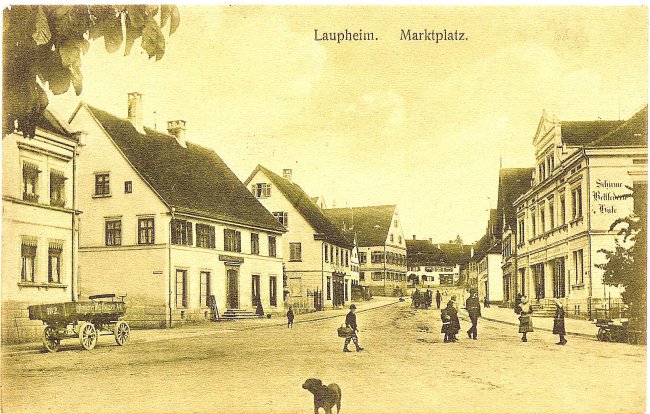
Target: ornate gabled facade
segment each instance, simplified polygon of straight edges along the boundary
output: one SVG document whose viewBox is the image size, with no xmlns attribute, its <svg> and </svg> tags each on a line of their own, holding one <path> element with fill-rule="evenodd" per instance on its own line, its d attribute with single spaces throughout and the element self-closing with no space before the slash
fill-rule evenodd
<svg viewBox="0 0 650 414">
<path fill-rule="evenodd" d="M 609 306 L 611 298 L 620 298 L 620 289 L 603 284 L 603 270 L 597 266 L 607 261 L 600 249 L 613 249 L 616 231 L 610 231 L 610 225 L 617 219 L 628 215 L 645 205 L 647 190 L 647 106 L 627 121 L 592 121 L 562 122 L 543 113 L 533 140 L 536 158 L 532 187 L 514 202 L 517 217 L 516 234 L 516 263 L 515 290 L 528 296 L 543 305 L 555 297 L 565 301 L 567 312 L 591 317 L 596 309 Z"/>
</svg>

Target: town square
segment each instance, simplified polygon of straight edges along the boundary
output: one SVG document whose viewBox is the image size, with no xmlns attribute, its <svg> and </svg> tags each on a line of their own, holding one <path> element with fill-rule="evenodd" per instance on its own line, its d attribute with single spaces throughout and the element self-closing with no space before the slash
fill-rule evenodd
<svg viewBox="0 0 650 414">
<path fill-rule="evenodd" d="M 3 10 L 3 71 L 1 353 L 2 412 L 239 413 L 641 413 L 646 411 L 647 313 L 647 16 L 646 7 L 484 7 L 141 5 L 13 5 Z M 514 37 L 503 37 L 502 22 Z"/>
</svg>

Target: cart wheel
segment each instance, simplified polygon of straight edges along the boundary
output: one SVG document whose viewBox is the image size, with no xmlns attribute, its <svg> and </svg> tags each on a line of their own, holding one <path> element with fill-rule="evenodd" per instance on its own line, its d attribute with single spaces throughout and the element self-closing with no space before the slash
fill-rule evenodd
<svg viewBox="0 0 650 414">
<path fill-rule="evenodd" d="M 58 352 L 60 349 L 60 339 L 56 335 L 56 330 L 53 326 L 48 325 L 44 329 L 43 343 L 46 349 L 50 352 Z"/>
<path fill-rule="evenodd" d="M 92 350 L 95 346 L 97 342 L 97 331 L 92 323 L 86 322 L 82 322 L 79 329 L 79 336 L 80 342 L 84 349 L 88 350 Z"/>
<path fill-rule="evenodd" d="M 130 328 L 128 324 L 124 321 L 120 321 L 115 324 L 114 333 L 115 340 L 117 344 L 121 346 L 125 345 L 129 338 L 130 332 Z"/>
</svg>

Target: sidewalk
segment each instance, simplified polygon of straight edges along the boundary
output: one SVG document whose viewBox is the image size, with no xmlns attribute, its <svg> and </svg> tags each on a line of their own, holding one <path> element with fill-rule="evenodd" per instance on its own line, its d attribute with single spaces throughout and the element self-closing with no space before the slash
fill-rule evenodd
<svg viewBox="0 0 650 414">
<path fill-rule="evenodd" d="M 518 315 L 514 313 L 513 309 L 496 307 L 484 308 L 482 305 L 481 310 L 482 315 L 481 319 L 493 322 L 501 323 L 515 326 L 519 325 Z M 567 335 L 572 335 L 592 338 L 596 337 L 598 329 L 591 321 L 565 318 L 565 328 Z M 545 317 L 536 317 L 533 313 L 533 329 L 552 332 L 553 328 L 553 318 Z M 469 320 L 467 313 L 463 308 L 461 315 L 464 319 Z"/>
<path fill-rule="evenodd" d="M 189 323 L 172 329 L 132 329 L 128 344 L 143 343 L 177 339 L 182 339 L 200 336 L 212 335 L 222 333 L 238 332 L 282 326 L 286 326 L 287 321 L 285 317 L 277 317 L 269 319 L 265 318 L 233 321 L 203 322 Z M 349 306 L 347 305 L 342 309 L 336 309 L 297 315 L 294 321 L 294 325 L 341 317 L 341 322 L 349 310 Z M 2 356 L 43 352 L 44 347 L 40 341 L 10 345 L 2 345 Z M 399 303 L 398 298 L 392 297 L 375 297 L 369 301 L 354 302 L 357 307 L 357 313 L 360 313 Z M 114 343 L 112 335 L 101 335 L 99 339 L 99 344 Z M 69 338 L 64 340 L 63 344 L 79 343 L 78 338 Z"/>
</svg>

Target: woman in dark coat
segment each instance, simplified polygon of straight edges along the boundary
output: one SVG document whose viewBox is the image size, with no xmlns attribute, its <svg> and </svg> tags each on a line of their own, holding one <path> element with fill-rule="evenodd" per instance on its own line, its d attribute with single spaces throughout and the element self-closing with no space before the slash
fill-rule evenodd
<svg viewBox="0 0 650 414">
<path fill-rule="evenodd" d="M 556 310 L 554 318 L 553 333 L 559 335 L 560 340 L 556 345 L 564 345 L 568 342 L 565 338 L 566 333 L 565 328 L 565 313 L 561 300 L 555 299 L 556 306 Z"/>
<path fill-rule="evenodd" d="M 290 306 L 286 315 L 287 316 L 288 324 L 288 328 L 292 328 L 293 323 L 294 319 L 294 313 L 292 307 Z"/>
<path fill-rule="evenodd" d="M 443 320 L 443 327 L 441 331 L 443 333 L 445 333 L 445 342 L 456 342 L 457 340 L 456 336 L 460 329 L 460 324 L 458 316 L 458 312 L 456 308 L 455 309 L 456 296 L 452 295 L 451 299 L 447 304 L 446 308 L 441 311 L 441 316 Z"/>
<path fill-rule="evenodd" d="M 521 300 L 519 321 L 520 321 L 519 329 L 519 333 L 522 333 L 522 342 L 527 342 L 527 336 L 526 336 L 528 332 L 533 332 L 532 317 L 533 310 L 526 296 L 522 296 Z"/>
</svg>

